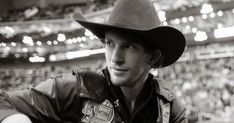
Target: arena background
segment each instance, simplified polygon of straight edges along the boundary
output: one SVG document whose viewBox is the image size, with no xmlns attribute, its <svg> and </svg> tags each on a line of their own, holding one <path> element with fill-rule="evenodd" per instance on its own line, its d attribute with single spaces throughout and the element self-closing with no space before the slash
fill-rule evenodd
<svg viewBox="0 0 234 123">
<path fill-rule="evenodd" d="M 105 67 L 104 52 L 102 45 L 94 35 L 89 31 L 84 29 L 71 18 L 72 13 L 79 12 L 89 19 L 98 22 L 105 22 L 109 15 L 116 0 L 0 0 L 0 89 L 10 91 L 21 89 L 29 88 L 54 75 L 71 72 L 71 70 L 89 70 L 96 71 L 100 68 Z M 187 42 L 187 46 L 183 55 L 178 62 L 169 67 L 162 69 L 151 70 L 156 77 L 161 77 L 173 84 L 173 88 L 176 94 L 187 108 L 187 113 L 190 123 L 230 123 L 234 122 L 234 88 L 234 36 L 234 0 L 153 0 L 154 4 L 158 8 L 158 14 L 163 25 L 170 25 L 180 30 L 185 34 Z"/>
</svg>

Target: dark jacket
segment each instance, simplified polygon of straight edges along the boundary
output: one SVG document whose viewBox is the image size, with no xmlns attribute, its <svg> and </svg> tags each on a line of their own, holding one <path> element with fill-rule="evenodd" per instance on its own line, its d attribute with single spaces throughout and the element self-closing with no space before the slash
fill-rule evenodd
<svg viewBox="0 0 234 123">
<path fill-rule="evenodd" d="M 111 122 L 115 123 L 122 122 L 128 123 L 132 122 L 145 123 L 164 123 L 168 122 L 173 123 L 186 123 L 185 113 L 185 109 L 173 94 L 168 83 L 164 81 L 154 79 L 152 75 L 150 74 L 144 87 L 136 102 L 134 111 L 130 115 L 124 103 L 123 95 L 120 90 L 120 88 L 111 84 L 108 72 L 106 69 L 98 73 L 90 72 L 73 72 L 72 74 L 56 76 L 41 83 L 34 88 L 12 92 L 0 92 L 0 122 L 6 117 L 20 112 L 29 116 L 33 123 L 49 123 L 53 122 L 62 123 L 73 123 L 86 122 L 107 123 Z"/>
</svg>

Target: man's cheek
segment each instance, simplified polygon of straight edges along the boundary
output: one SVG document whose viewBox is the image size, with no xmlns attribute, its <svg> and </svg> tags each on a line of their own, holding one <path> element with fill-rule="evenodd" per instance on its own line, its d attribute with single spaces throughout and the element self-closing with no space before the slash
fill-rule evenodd
<svg viewBox="0 0 234 123">
<path fill-rule="evenodd" d="M 107 65 L 109 65 L 111 61 L 111 55 L 107 53 L 105 54 Z"/>
</svg>

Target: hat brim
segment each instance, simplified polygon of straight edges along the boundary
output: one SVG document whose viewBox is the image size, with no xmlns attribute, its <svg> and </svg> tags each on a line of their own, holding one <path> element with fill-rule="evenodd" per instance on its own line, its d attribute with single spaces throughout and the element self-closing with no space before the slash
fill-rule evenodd
<svg viewBox="0 0 234 123">
<path fill-rule="evenodd" d="M 163 60 L 162 58 L 162 63 L 158 66 L 156 65 L 155 67 L 165 67 L 170 65 L 177 61 L 184 51 L 186 43 L 186 41 L 184 35 L 178 30 L 172 27 L 168 26 L 162 26 L 158 27 L 148 30 L 141 30 L 125 28 L 113 25 L 90 22 L 83 20 L 76 19 L 77 22 L 84 27 L 89 30 L 100 39 L 104 39 L 105 38 L 105 34 L 107 31 L 114 30 L 119 30 L 128 31 L 141 36 L 149 40 L 145 41 L 145 42 L 155 46 L 156 48 L 160 48 L 160 49 L 164 56 Z"/>
</svg>

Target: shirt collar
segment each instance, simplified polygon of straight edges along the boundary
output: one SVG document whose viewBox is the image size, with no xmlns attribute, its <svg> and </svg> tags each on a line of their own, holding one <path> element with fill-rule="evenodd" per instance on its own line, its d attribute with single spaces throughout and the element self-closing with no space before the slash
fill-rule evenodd
<svg viewBox="0 0 234 123">
<path fill-rule="evenodd" d="M 154 86 L 153 88 L 154 84 L 152 83 L 153 81 L 152 82 L 153 78 L 153 75 L 149 73 L 148 77 L 144 85 L 144 86 L 139 94 L 138 98 L 141 100 L 145 100 L 145 101 L 150 98 L 151 98 L 152 94 L 154 89 L 153 90 Z M 113 93 L 117 93 L 119 96 L 120 90 L 120 88 L 115 86 L 111 83 L 110 76 L 109 72 L 107 68 L 106 68 L 102 70 L 102 72 L 104 75 L 108 80 L 108 85 L 112 88 L 114 88 L 114 91 L 117 91 Z"/>
<path fill-rule="evenodd" d="M 142 89 L 143 92 L 141 93 L 148 93 L 148 95 L 154 91 L 156 92 L 156 94 L 164 98 L 168 101 L 171 101 L 175 99 L 175 96 L 172 90 L 172 85 L 168 82 L 158 78 L 154 78 L 154 76 L 153 75 L 149 73 L 146 84 L 146 85 L 151 88 L 149 89 L 150 88 Z M 104 75 L 106 79 L 107 77 L 108 83 L 109 87 L 111 85 L 113 86 L 110 80 L 110 77 L 109 72 L 107 68 L 106 68 L 101 71 L 103 75 L 103 77 Z"/>
</svg>

